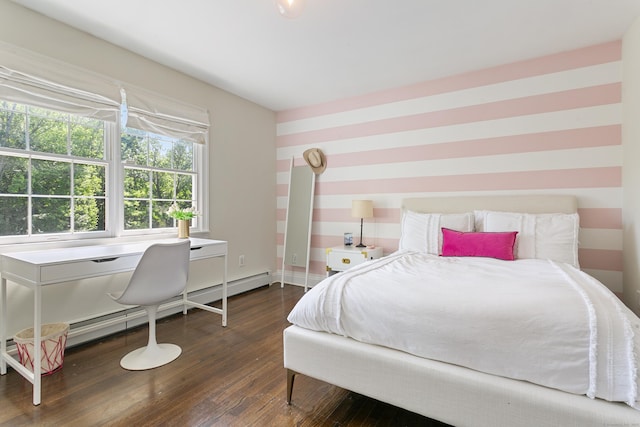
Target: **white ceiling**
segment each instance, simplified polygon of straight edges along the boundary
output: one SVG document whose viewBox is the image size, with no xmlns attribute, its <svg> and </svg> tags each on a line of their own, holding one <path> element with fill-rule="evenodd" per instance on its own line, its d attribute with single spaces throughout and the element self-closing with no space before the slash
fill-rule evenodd
<svg viewBox="0 0 640 427">
<path fill-rule="evenodd" d="M 276 111 L 311 105 L 416 83 L 470 71 L 619 39 L 636 17 L 640 16 L 640 0 L 307 0 L 302 16 L 288 20 L 277 13 L 273 0 L 13 0 L 24 6 Z"/>
</svg>

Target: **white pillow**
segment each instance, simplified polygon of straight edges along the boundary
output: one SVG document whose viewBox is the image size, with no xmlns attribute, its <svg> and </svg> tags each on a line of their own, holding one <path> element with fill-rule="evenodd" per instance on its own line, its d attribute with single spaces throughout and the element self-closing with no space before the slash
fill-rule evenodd
<svg viewBox="0 0 640 427">
<path fill-rule="evenodd" d="M 404 211 L 401 223 L 401 237 L 399 243 L 399 250 L 412 250 L 436 255 L 440 255 L 442 251 L 442 227 L 464 232 L 474 231 L 474 218 L 471 212 L 456 214 L 426 213 L 419 213 L 411 211 Z"/>
<path fill-rule="evenodd" d="M 474 214 L 476 230 L 488 232 L 499 231 L 518 231 L 516 246 L 516 258 L 550 259 L 559 262 L 567 263 L 579 268 L 578 251 L 579 217 L 577 213 L 571 214 L 554 213 L 548 214 L 534 214 L 490 211 L 475 211 Z"/>
</svg>

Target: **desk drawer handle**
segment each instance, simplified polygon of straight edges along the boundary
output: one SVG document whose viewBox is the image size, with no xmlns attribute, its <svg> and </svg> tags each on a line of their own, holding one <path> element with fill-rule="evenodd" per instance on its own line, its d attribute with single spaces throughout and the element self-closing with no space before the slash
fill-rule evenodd
<svg viewBox="0 0 640 427">
<path fill-rule="evenodd" d="M 343 258 L 342 261 L 343 264 L 350 264 L 350 259 L 348 258 Z"/>
<path fill-rule="evenodd" d="M 191 251 L 198 250 L 199 250 L 203 247 L 191 247 L 190 249 Z"/>
<path fill-rule="evenodd" d="M 118 259 L 118 257 L 113 257 L 111 258 L 105 258 L 93 260 L 92 261 L 96 263 L 110 262 L 114 261 Z"/>
</svg>

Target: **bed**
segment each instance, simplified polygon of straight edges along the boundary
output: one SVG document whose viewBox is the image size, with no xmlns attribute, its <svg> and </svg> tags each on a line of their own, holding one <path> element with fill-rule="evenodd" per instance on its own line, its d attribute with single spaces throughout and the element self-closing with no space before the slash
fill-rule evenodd
<svg viewBox="0 0 640 427">
<path fill-rule="evenodd" d="M 403 201 L 403 234 L 400 241 L 401 251 L 326 279 L 304 296 L 289 316 L 292 323 L 283 333 L 284 363 L 287 374 L 287 402 L 291 403 L 295 375 L 303 374 L 455 426 L 640 426 L 640 411 L 638 407 L 638 366 L 640 323 L 635 315 L 618 302 L 613 295 L 594 279 L 580 272 L 577 256 L 577 222 L 560 224 L 556 220 L 577 221 L 577 200 L 574 196 L 535 195 L 531 196 L 505 196 L 407 199 Z M 521 265 L 536 269 L 539 264 L 548 264 L 553 278 L 541 274 L 551 291 L 573 298 L 572 302 L 558 307 L 539 299 L 535 305 L 568 317 L 572 311 L 584 314 L 585 321 L 567 328 L 567 341 L 587 345 L 574 353 L 570 344 L 566 348 L 535 339 L 541 336 L 556 336 L 553 320 L 543 326 L 554 330 L 552 334 L 537 333 L 534 326 L 531 337 L 522 338 L 513 352 L 506 351 L 498 337 L 518 337 L 508 328 L 494 334 L 493 341 L 479 350 L 461 347 L 441 353 L 438 339 L 416 346 L 410 338 L 398 338 L 395 343 L 380 343 L 375 336 L 378 329 L 389 335 L 386 325 L 395 324 L 392 317 L 410 318 L 416 309 L 392 312 L 388 294 L 376 306 L 375 299 L 365 303 L 383 316 L 377 320 L 359 319 L 360 311 L 350 304 L 353 319 L 345 317 L 342 308 L 330 307 L 339 298 L 351 294 L 356 298 L 376 298 L 380 286 L 374 285 L 365 293 L 355 287 L 374 283 L 374 274 L 404 276 L 392 267 L 407 262 L 406 254 L 435 263 L 441 261 L 462 265 L 463 274 L 476 274 L 474 269 L 483 268 L 483 257 L 442 257 L 421 253 L 446 250 L 451 254 L 451 240 L 427 232 L 419 233 L 406 221 L 413 214 L 436 221 L 439 230 L 445 216 L 458 218 L 450 227 L 466 238 L 508 231 L 495 229 L 496 225 L 520 231 L 511 252 L 519 259 L 513 264 L 487 257 L 489 278 L 492 271 Z M 427 319 L 433 329 L 443 329 L 446 338 L 467 334 L 458 344 L 464 345 L 478 335 L 494 328 L 492 324 L 448 329 L 451 324 L 445 310 Z M 439 295 L 440 302 L 424 312 L 443 307 L 442 301 L 465 307 L 464 313 L 476 311 L 465 297 L 474 294 L 472 288 L 461 288 L 453 301 L 451 295 Z M 510 288 L 500 293 L 501 304 L 482 303 L 503 316 L 502 305 L 530 309 L 521 301 L 504 299 Z M 313 311 L 314 304 L 330 314 L 328 318 L 308 322 L 300 321 L 301 312 Z M 560 262 L 526 258 L 527 251 L 540 253 L 542 257 L 560 257 Z M 572 286 L 552 287 L 556 277 L 569 277 Z M 427 238 L 431 247 L 418 251 L 411 246 L 421 243 Z M 461 214 L 473 213 L 472 225 L 459 220 Z M 563 249 L 540 244 L 544 238 L 550 238 Z M 599 310 L 614 312 L 608 325 L 600 324 L 606 313 Z M 317 293 L 330 294 L 327 301 L 312 300 Z M 575 284 L 574 278 L 587 281 L 584 289 Z M 536 346 L 544 348 L 543 354 L 529 354 Z M 504 354 L 474 357 L 482 351 Z M 541 234 L 532 241 L 526 237 L 531 232 Z M 554 352 L 564 360 L 546 359 Z M 332 287 L 343 286 L 338 293 L 331 294 Z M 528 368 L 533 365 L 541 366 L 543 372 Z M 542 291 L 524 297 L 536 299 Z M 371 331 L 365 330 L 367 324 L 377 325 Z M 509 317 L 501 319 L 503 324 L 511 324 Z M 394 294 L 407 294 L 396 287 Z M 519 328 L 530 328 L 515 321 Z"/>
</svg>

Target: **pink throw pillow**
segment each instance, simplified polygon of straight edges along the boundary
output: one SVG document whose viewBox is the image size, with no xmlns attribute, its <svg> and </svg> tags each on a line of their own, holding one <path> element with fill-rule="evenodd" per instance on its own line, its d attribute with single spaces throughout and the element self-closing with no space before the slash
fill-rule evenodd
<svg viewBox="0 0 640 427">
<path fill-rule="evenodd" d="M 487 257 L 495 258 L 505 260 L 514 260 L 514 247 L 516 239 L 517 231 L 505 232 L 462 232 L 445 228 L 442 228 L 443 237 L 442 256 L 464 256 Z"/>
</svg>

